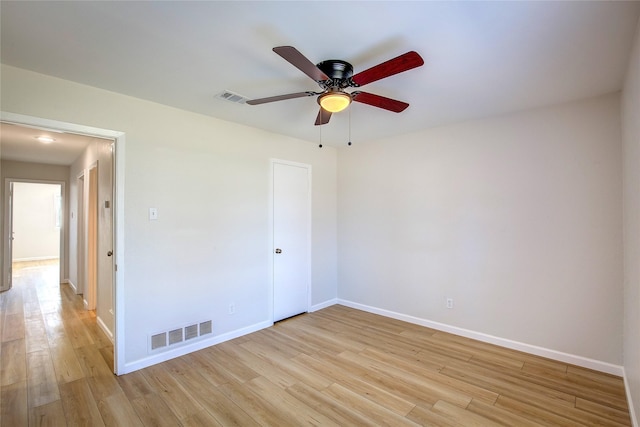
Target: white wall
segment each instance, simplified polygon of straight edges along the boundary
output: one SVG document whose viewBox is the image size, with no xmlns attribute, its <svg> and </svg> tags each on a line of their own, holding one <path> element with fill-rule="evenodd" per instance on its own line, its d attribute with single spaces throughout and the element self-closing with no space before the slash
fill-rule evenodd
<svg viewBox="0 0 640 427">
<path fill-rule="evenodd" d="M 269 245 L 269 167 L 271 157 L 311 164 L 313 169 L 312 208 L 312 304 L 320 304 L 336 297 L 336 150 L 330 147 L 320 149 L 314 144 L 258 130 L 7 66 L 2 66 L 0 110 L 4 111 L 126 132 L 124 188 L 124 265 L 118 265 L 119 272 L 124 274 L 124 319 L 126 334 L 123 341 L 126 369 L 139 367 L 148 362 L 147 342 L 149 334 L 197 321 L 212 319 L 215 336 L 229 334 L 269 322 L 270 304 L 269 298 L 271 249 Z M 150 223 L 148 219 L 148 207 L 158 207 L 159 219 Z M 235 302 L 236 314 L 228 315 L 229 302 Z M 230 105 L 229 108 L 248 108 L 241 105 Z"/>
<path fill-rule="evenodd" d="M 622 361 L 622 319 L 621 150 L 618 94 L 600 98 L 439 128 L 341 150 L 338 154 L 338 219 L 339 299 L 410 316 L 620 366 Z M 445 309 L 445 299 L 454 298 L 454 309 Z"/>
<path fill-rule="evenodd" d="M 627 383 L 632 398 L 630 403 L 634 410 L 635 425 L 638 425 L 638 415 L 636 411 L 640 411 L 640 263 L 640 78 L 640 22 L 639 22 L 622 95 L 622 117 L 624 164 L 624 365 Z"/>
<path fill-rule="evenodd" d="M 56 210 L 54 206 L 56 198 L 61 196 L 61 185 L 15 182 L 13 195 L 13 230 L 14 234 L 13 249 L 13 261 L 59 258 L 61 227 L 56 227 Z"/>
</svg>

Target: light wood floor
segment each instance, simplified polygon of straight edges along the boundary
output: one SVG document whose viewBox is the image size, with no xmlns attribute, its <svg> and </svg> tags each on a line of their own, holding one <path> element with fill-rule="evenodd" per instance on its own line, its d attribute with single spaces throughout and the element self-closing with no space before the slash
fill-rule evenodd
<svg viewBox="0 0 640 427">
<path fill-rule="evenodd" d="M 621 378 L 493 346 L 340 306 L 336 306 L 278 323 L 274 327 L 118 378 L 112 374 L 113 347 L 96 325 L 95 315 L 82 309 L 81 298 L 73 294 L 67 285 L 58 286 L 56 266 L 31 264 L 21 267 L 13 289 L 0 295 L 1 426 L 45 425 L 56 426 L 209 426 L 228 425 L 251 426 L 351 425 L 518 426 L 547 425 L 631 425 Z"/>
</svg>

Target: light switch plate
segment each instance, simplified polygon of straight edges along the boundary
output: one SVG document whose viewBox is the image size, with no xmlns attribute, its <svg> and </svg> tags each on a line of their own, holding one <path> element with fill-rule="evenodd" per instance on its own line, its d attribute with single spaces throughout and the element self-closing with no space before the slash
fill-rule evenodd
<svg viewBox="0 0 640 427">
<path fill-rule="evenodd" d="M 149 208 L 149 220 L 157 220 L 158 218 L 158 209 L 156 208 Z"/>
</svg>

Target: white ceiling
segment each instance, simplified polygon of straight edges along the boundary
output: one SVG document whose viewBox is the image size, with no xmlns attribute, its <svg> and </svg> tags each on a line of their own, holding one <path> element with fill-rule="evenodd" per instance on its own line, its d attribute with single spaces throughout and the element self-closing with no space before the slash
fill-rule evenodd
<svg viewBox="0 0 640 427">
<path fill-rule="evenodd" d="M 83 152 L 90 143 L 98 138 L 43 129 L 28 127 L 6 123 L 0 123 L 0 157 L 4 160 L 60 165 L 71 165 Z M 53 143 L 43 143 L 35 138 L 42 136 L 53 138 Z"/>
<path fill-rule="evenodd" d="M 589 97 L 620 90 L 640 10 L 640 2 L 543 2 L 539 1 L 505 2 L 306 2 L 169 2 L 30 2 L 1 0 L 1 61 L 6 64 L 311 141 L 319 141 L 319 128 L 313 125 L 319 107 L 311 97 L 254 106 L 230 103 L 214 97 L 224 89 L 252 98 L 319 89 L 314 82 L 272 51 L 274 46 L 293 45 L 315 63 L 327 59 L 343 59 L 353 64 L 356 73 L 413 49 L 425 58 L 425 66 L 369 84 L 363 90 L 411 103 L 409 109 L 398 114 L 357 103 L 351 105 L 351 138 L 354 144 L 434 126 Z M 328 125 L 322 127 L 322 143 L 343 146 L 349 138 L 349 111 L 334 115 Z"/>
</svg>

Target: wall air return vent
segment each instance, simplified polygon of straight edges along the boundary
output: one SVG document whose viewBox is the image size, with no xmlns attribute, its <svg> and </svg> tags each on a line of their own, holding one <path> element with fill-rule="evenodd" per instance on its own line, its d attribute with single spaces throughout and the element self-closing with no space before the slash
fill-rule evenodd
<svg viewBox="0 0 640 427">
<path fill-rule="evenodd" d="M 167 340 L 166 333 L 162 333 L 154 335 L 151 338 L 151 349 L 154 350 L 159 348 L 164 347 L 167 345 Z"/>
<path fill-rule="evenodd" d="M 187 341 L 196 340 L 204 335 L 212 334 L 212 321 L 210 320 L 195 323 L 182 327 L 175 328 L 171 330 L 154 334 L 149 336 L 149 351 L 154 351 L 169 347 L 178 346 L 181 344 L 185 345 Z"/>
<path fill-rule="evenodd" d="M 235 103 L 243 104 L 247 102 L 247 98 L 241 95 L 234 93 L 230 91 L 224 90 L 224 91 L 219 93 L 215 95 L 216 98 Z"/>
<path fill-rule="evenodd" d="M 208 321 L 200 323 L 200 336 L 212 333 L 212 321 Z"/>
<path fill-rule="evenodd" d="M 199 337 L 198 336 L 198 326 L 199 325 L 196 324 L 185 327 L 185 341 L 188 340 Z"/>
<path fill-rule="evenodd" d="M 183 329 L 182 328 L 169 331 L 169 345 L 172 345 L 183 341 Z"/>
</svg>

